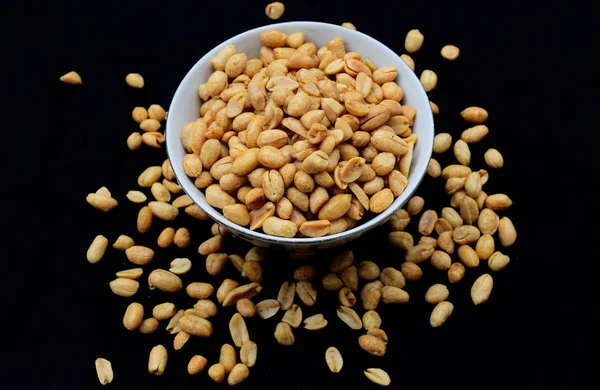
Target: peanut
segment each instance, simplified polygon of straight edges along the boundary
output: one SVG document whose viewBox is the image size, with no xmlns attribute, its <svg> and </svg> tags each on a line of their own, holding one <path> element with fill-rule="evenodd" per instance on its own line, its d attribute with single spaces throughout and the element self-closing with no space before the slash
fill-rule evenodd
<svg viewBox="0 0 600 390">
<path fill-rule="evenodd" d="M 455 60 L 459 57 L 460 51 L 458 47 L 453 45 L 446 45 L 442 47 L 441 52 L 441 56 L 446 59 L 449 60 Z"/>
</svg>

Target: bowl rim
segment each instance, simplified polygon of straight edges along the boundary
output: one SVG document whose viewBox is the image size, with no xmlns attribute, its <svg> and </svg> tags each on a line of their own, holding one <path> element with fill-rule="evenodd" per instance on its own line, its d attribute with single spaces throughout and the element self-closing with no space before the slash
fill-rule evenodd
<svg viewBox="0 0 600 390">
<path fill-rule="evenodd" d="M 269 244 L 278 245 L 311 246 L 341 241 L 345 239 L 350 239 L 354 236 L 359 236 L 384 223 L 410 199 L 420 185 L 426 174 L 426 164 L 421 172 L 412 172 L 414 186 L 402 202 L 402 195 L 394 199 L 393 203 L 385 210 L 363 223 L 358 224 L 353 228 L 336 234 L 319 237 L 295 237 L 291 238 L 268 235 L 236 224 L 226 219 L 222 213 L 207 203 L 205 199 L 201 203 L 194 192 L 200 191 L 186 175 L 182 167 L 171 164 L 176 177 L 185 194 L 187 194 L 201 210 L 217 223 L 223 225 L 235 235 L 244 236 Z M 171 113 L 183 97 L 183 86 L 191 82 L 194 73 L 217 53 L 222 48 L 244 38 L 268 29 L 295 28 L 299 31 L 303 31 L 310 27 L 322 27 L 338 31 L 342 31 L 346 34 L 355 35 L 369 41 L 380 50 L 388 51 L 397 55 L 392 49 L 376 39 L 364 33 L 329 23 L 306 21 L 296 21 L 265 25 L 245 31 L 230 38 L 215 47 L 199 59 L 189 70 L 178 86 L 169 107 Z M 428 110 L 424 113 L 419 113 L 419 120 L 426 122 L 424 126 L 431 129 L 432 135 L 436 135 L 432 112 Z M 406 68 L 404 72 L 418 81 L 416 74 L 404 61 L 399 58 L 399 65 Z M 419 81 L 417 92 L 418 98 L 428 102 L 429 98 Z M 433 136 L 431 136 L 431 145 L 424 151 L 429 161 L 433 152 Z M 169 160 L 173 162 L 169 145 L 169 137 L 166 135 L 166 149 Z M 168 116 L 165 131 L 165 135 L 169 133 L 172 122 Z M 180 176 L 184 176 L 184 180 L 179 180 Z M 202 207 L 205 202 L 207 207 Z M 206 196 L 201 192 L 202 197 Z"/>
</svg>

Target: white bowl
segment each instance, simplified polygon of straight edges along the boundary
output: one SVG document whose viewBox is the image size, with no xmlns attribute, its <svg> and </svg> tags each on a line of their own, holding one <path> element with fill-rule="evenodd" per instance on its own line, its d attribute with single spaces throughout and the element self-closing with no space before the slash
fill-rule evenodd
<svg viewBox="0 0 600 390">
<path fill-rule="evenodd" d="M 191 69 L 180 84 L 170 105 L 166 129 L 166 137 L 167 151 L 175 174 L 183 189 L 206 214 L 234 235 L 260 247 L 277 246 L 284 247 L 293 252 L 312 251 L 317 249 L 343 245 L 387 221 L 393 213 L 403 206 L 416 190 L 425 174 L 432 152 L 434 132 L 434 125 L 428 97 L 415 74 L 396 53 L 383 44 L 368 35 L 336 25 L 316 22 L 291 22 L 264 26 L 240 34 L 220 44 L 200 59 Z M 417 113 L 412 131 L 419 137 L 414 148 L 407 188 L 388 209 L 350 230 L 337 234 L 316 238 L 285 238 L 272 236 L 237 225 L 227 220 L 220 211 L 213 208 L 206 202 L 204 194 L 184 172 L 182 162 L 186 152 L 182 144 L 181 137 L 182 130 L 186 124 L 198 118 L 201 103 L 198 93 L 198 87 L 207 81 L 213 70 L 209 62 L 221 48 L 227 45 L 235 45 L 238 52 L 245 52 L 249 59 L 257 58 L 261 45 L 259 37 L 261 32 L 268 29 L 277 29 L 289 34 L 300 31 L 304 33 L 307 42 L 314 42 L 318 49 L 334 38 L 342 38 L 347 51 L 353 51 L 372 61 L 377 67 L 392 66 L 397 69 L 398 75 L 396 81 L 404 91 L 403 103 L 414 107 Z"/>
</svg>

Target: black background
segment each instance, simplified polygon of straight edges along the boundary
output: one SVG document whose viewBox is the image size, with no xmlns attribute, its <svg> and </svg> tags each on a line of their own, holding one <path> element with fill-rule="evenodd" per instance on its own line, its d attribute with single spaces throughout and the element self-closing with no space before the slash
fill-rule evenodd
<svg viewBox="0 0 600 390">
<path fill-rule="evenodd" d="M 489 303 L 475 308 L 469 298 L 470 285 L 488 266 L 468 270 L 465 280 L 449 288 L 455 311 L 443 327 L 431 330 L 428 323 L 431 308 L 422 297 L 431 283 L 446 283 L 446 274 L 424 265 L 425 278 L 407 286 L 412 302 L 403 306 L 380 306 L 379 311 L 390 340 L 385 358 L 371 357 L 357 346 L 358 331 L 351 331 L 335 317 L 336 295 L 320 289 L 316 306 L 303 309 L 305 316 L 321 312 L 330 322 L 326 329 L 313 333 L 298 328 L 294 347 L 279 347 L 272 335 L 278 319 L 247 321 L 251 336 L 259 345 L 258 362 L 241 388 L 279 387 L 293 389 L 375 387 L 360 372 L 369 367 L 381 367 L 392 375 L 392 388 L 590 388 L 599 381 L 592 379 L 596 338 L 587 336 L 597 325 L 597 309 L 584 303 L 592 283 L 582 281 L 597 258 L 593 228 L 597 209 L 593 190 L 587 186 L 596 179 L 595 143 L 585 138 L 598 130 L 585 117 L 596 110 L 593 92 L 599 87 L 595 64 L 584 57 L 593 49 L 597 35 L 584 10 L 574 17 L 572 4 L 538 7 L 505 3 L 397 2 L 286 1 L 286 12 L 279 22 L 311 20 L 340 24 L 348 20 L 401 55 L 406 31 L 418 27 L 425 36 L 423 48 L 413 56 L 418 72 L 431 68 L 440 76 L 437 88 L 429 95 L 442 111 L 435 119 L 436 132 L 450 132 L 455 138 L 467 127 L 458 114 L 465 106 L 480 105 L 490 111 L 490 135 L 473 149 L 472 168 L 484 168 L 483 153 L 489 146 L 499 149 L 505 157 L 505 169 L 490 172 L 486 193 L 507 192 L 515 205 L 503 214 L 513 219 L 519 234 L 516 244 L 504 251 L 511 256 L 510 266 L 494 275 L 494 289 Z M 5 53 L 18 56 L 17 69 L 4 74 L 15 92 L 5 131 L 2 229 L 5 300 L 4 318 L 7 356 L 17 368 L 4 377 L 6 388 L 99 389 L 93 359 L 101 357 L 111 360 L 116 377 L 109 388 L 219 388 L 204 373 L 190 378 L 185 369 L 191 355 L 201 354 L 214 364 L 222 344 L 231 340 L 226 325 L 234 309 L 222 309 L 214 321 L 216 335 L 209 340 L 191 339 L 181 351 L 172 351 L 172 336 L 164 331 L 165 322 L 153 336 L 130 332 L 122 326 L 122 315 L 130 300 L 113 295 L 107 285 L 116 271 L 129 267 L 123 254 L 110 248 L 102 261 L 92 266 L 84 259 L 87 247 L 96 234 L 104 234 L 112 244 L 119 234 L 129 234 L 139 243 L 155 247 L 156 236 L 168 224 L 156 222 L 150 232 L 140 237 L 135 224 L 138 207 L 127 201 L 124 194 L 135 187 L 138 174 L 149 165 L 160 165 L 165 158 L 164 150 L 128 151 L 125 140 L 137 128 L 130 115 L 132 108 L 158 103 L 167 109 L 178 84 L 192 65 L 211 48 L 237 33 L 273 22 L 263 14 L 267 1 L 122 2 L 70 1 L 18 3 L 15 14 L 25 18 L 6 38 Z M 193 242 L 187 250 L 160 250 L 145 271 L 167 267 L 172 258 L 189 256 L 195 264 L 183 283 L 208 279 L 218 286 L 223 277 L 208 278 L 196 247 L 210 235 L 210 222 L 199 222 L 185 215 L 170 225 L 190 228 Z M 399 266 L 403 255 L 386 244 L 387 228 L 382 228 L 352 243 L 357 260 L 374 260 L 383 266 Z M 265 287 L 258 299 L 274 297 L 279 287 L 303 261 L 291 260 L 286 252 L 267 251 Z M 194 302 L 181 294 L 175 297 L 149 290 L 144 282 L 135 297 L 149 313 L 154 304 L 171 300 L 184 309 Z M 85 203 L 85 195 L 105 185 L 121 204 L 110 214 L 102 214 Z M 441 181 L 427 177 L 418 192 L 438 212 L 449 202 Z M 146 370 L 149 350 L 160 342 L 169 349 L 169 360 L 164 377 L 151 377 Z M 324 362 L 325 348 L 336 345 L 346 361 L 341 374 L 330 374 Z M 141 72 L 147 83 L 141 91 L 128 88 L 123 79 L 128 72 Z M 458 61 L 444 61 L 439 54 L 441 46 L 451 43 L 461 47 Z M 83 77 L 83 86 L 62 85 L 57 78 L 73 69 Z M 340 250 L 322 252 L 310 262 L 325 273 L 330 259 Z M 243 254 L 250 246 L 229 238 L 226 252 Z M 454 161 L 450 152 L 439 159 L 443 166 Z M 230 267 L 223 276 L 236 277 Z M 5 24 L 16 22 L 4 14 Z"/>
</svg>

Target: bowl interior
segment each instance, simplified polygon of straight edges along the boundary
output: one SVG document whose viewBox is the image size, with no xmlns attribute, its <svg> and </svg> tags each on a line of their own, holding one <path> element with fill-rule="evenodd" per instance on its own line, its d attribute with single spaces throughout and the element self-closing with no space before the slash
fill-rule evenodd
<svg viewBox="0 0 600 390">
<path fill-rule="evenodd" d="M 224 42 L 209 52 L 196 63 L 181 82 L 170 105 L 166 133 L 167 151 L 175 174 L 184 190 L 206 214 L 237 236 L 260 246 L 282 245 L 294 250 L 311 249 L 336 244 L 343 244 L 359 236 L 370 229 L 382 224 L 411 197 L 425 174 L 432 151 L 434 132 L 433 119 L 428 98 L 415 74 L 400 58 L 397 54 L 378 41 L 362 33 L 335 25 L 315 22 L 291 22 L 265 26 L 242 33 Z M 261 31 L 272 28 L 278 29 L 288 34 L 300 31 L 304 32 L 307 42 L 314 42 L 318 49 L 334 38 L 344 39 L 346 50 L 360 53 L 363 59 L 369 59 L 376 67 L 393 66 L 398 70 L 397 82 L 404 91 L 404 97 L 401 103 L 413 106 L 417 111 L 413 131 L 419 137 L 414 149 L 407 187 L 388 209 L 363 223 L 359 223 L 355 228 L 338 234 L 317 238 L 282 238 L 268 235 L 235 225 L 223 217 L 220 211 L 213 208 L 206 202 L 204 195 L 185 174 L 182 165 L 182 160 L 186 153 L 181 141 L 182 130 L 186 124 L 198 118 L 201 101 L 197 92 L 198 86 L 206 82 L 213 70 L 209 62 L 223 46 L 232 44 L 236 46 L 238 52 L 245 52 L 249 59 L 256 58 L 262 45 L 259 38 Z"/>
</svg>

